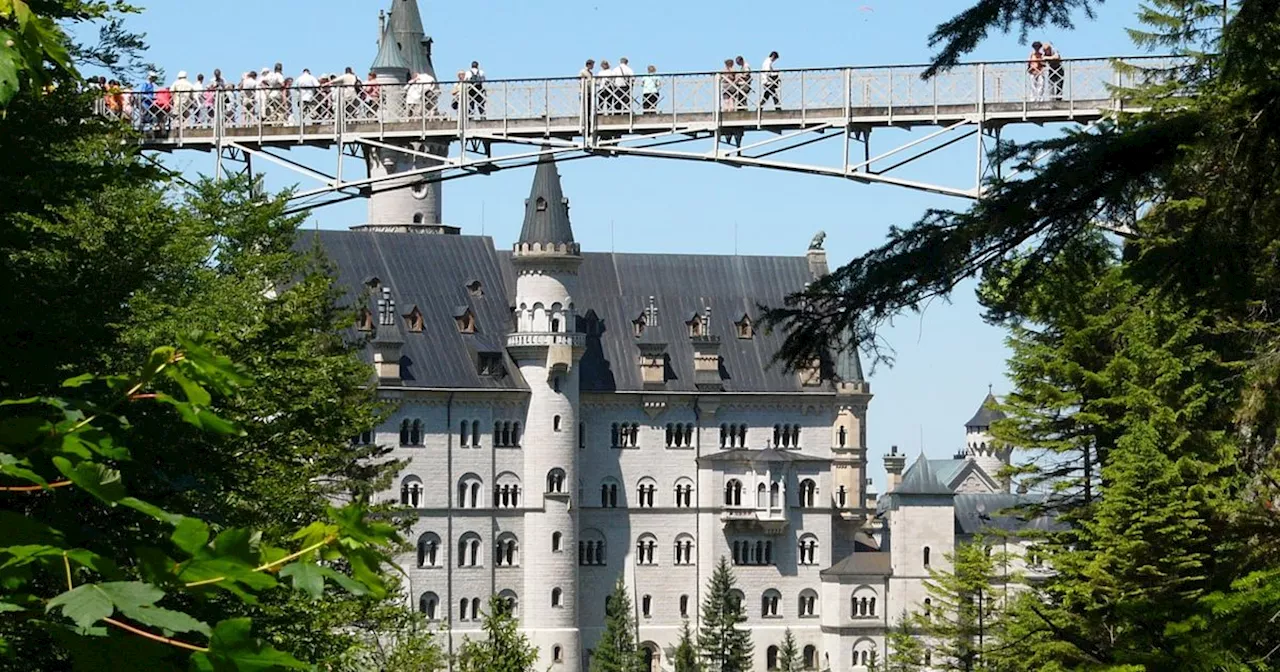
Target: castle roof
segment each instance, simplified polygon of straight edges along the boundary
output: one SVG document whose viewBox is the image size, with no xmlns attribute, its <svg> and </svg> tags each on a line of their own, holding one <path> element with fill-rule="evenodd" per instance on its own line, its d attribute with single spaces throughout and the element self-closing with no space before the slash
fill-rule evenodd
<svg viewBox="0 0 1280 672">
<path fill-rule="evenodd" d="M 965 427 L 988 427 L 998 420 L 1002 420 L 1007 417 L 998 407 L 999 402 L 990 391 L 983 401 L 982 404 L 975 414 L 969 421 L 965 423 Z"/>
<path fill-rule="evenodd" d="M 375 72 L 381 70 L 394 70 L 405 71 L 409 70 L 409 65 L 404 58 L 389 25 L 379 40 L 379 49 L 371 68 Z"/>
<path fill-rule="evenodd" d="M 393 0 L 385 33 L 393 37 L 393 42 L 398 48 L 403 64 L 412 74 L 429 73 L 435 78 L 435 72 L 431 59 L 430 38 L 425 35 L 421 13 L 416 0 Z"/>
<path fill-rule="evenodd" d="M 569 203 L 563 192 L 560 178 L 554 160 L 548 155 L 544 154 L 537 163 L 535 174 L 529 197 L 526 201 L 524 219 L 518 243 L 565 244 L 575 242 L 569 216 Z"/>
<path fill-rule="evenodd" d="M 891 554 L 885 550 L 875 552 L 853 552 L 829 568 L 819 572 L 821 577 L 859 576 L 887 576 L 892 574 Z"/>
<path fill-rule="evenodd" d="M 834 386 L 805 387 L 797 375 L 768 364 L 784 340 L 783 331 L 755 330 L 750 338 L 741 338 L 732 320 L 744 314 L 759 315 L 758 304 L 781 305 L 787 295 L 802 290 L 811 277 L 806 257 L 598 253 L 587 252 L 578 270 L 579 288 L 574 297 L 578 331 L 585 334 L 586 350 L 579 365 L 582 392 L 646 391 L 638 362 L 640 342 L 632 324 L 654 300 L 656 319 L 645 326 L 643 337 L 665 343 L 670 371 L 663 389 L 667 392 L 695 392 L 694 348 L 686 318 L 711 306 L 710 334 L 720 337 L 724 392 L 832 393 Z M 515 298 L 516 274 L 511 251 L 495 249 L 493 238 L 480 236 L 321 230 L 301 233 L 300 249 L 318 243 L 335 267 L 339 285 L 347 291 L 347 302 L 359 301 L 371 276 L 390 288 L 398 306 L 416 306 L 422 314 L 421 331 L 405 332 L 403 384 L 407 386 L 458 389 L 527 389 L 516 368 L 504 355 L 508 376 L 481 376 L 476 369 L 477 353 L 504 353 Z M 475 333 L 460 333 L 453 313 L 464 304 L 473 310 Z"/>
<path fill-rule="evenodd" d="M 835 353 L 835 373 L 838 379 L 844 382 L 865 382 L 863 371 L 857 344 L 850 332 L 846 331 Z"/>
<path fill-rule="evenodd" d="M 727 450 L 703 456 L 697 459 L 701 463 L 740 463 L 745 464 L 768 463 L 818 463 L 829 464 L 831 459 L 809 455 L 796 451 L 782 450 L 771 448 L 758 450 L 746 449 L 739 449 Z"/>
<path fill-rule="evenodd" d="M 890 496 L 903 495 L 953 495 L 952 489 L 938 479 L 930 460 L 921 455 L 913 465 L 906 471 L 900 484 L 891 491 Z"/>
</svg>

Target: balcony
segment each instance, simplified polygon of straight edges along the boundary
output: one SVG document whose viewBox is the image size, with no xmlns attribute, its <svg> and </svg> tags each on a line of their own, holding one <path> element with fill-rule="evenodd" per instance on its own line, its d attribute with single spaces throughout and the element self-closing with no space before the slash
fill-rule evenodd
<svg viewBox="0 0 1280 672">
<path fill-rule="evenodd" d="M 577 348 L 585 348 L 585 335 L 580 333 L 542 332 L 521 332 L 509 334 L 507 338 L 507 348 L 566 346 Z"/>
<path fill-rule="evenodd" d="M 752 531 L 767 534 L 782 534 L 788 526 L 787 510 L 778 507 L 758 509 L 754 507 L 732 506 L 722 506 L 721 517 L 722 526 L 726 528 L 733 527 L 740 531 Z"/>
</svg>

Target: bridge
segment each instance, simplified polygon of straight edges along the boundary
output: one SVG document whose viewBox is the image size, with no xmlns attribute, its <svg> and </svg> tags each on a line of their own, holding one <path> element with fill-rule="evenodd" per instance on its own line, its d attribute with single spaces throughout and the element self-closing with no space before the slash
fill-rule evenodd
<svg viewBox="0 0 1280 672">
<path fill-rule="evenodd" d="M 998 140 L 1002 129 L 1012 124 L 1095 123 L 1133 107 L 1126 91 L 1165 73 L 1176 64 L 1172 57 L 1064 59 L 1061 70 L 1033 78 L 1024 61 L 969 63 L 923 80 L 924 66 L 880 66 L 787 70 L 741 74 L 718 72 L 662 74 L 653 76 L 490 80 L 484 83 L 392 84 L 195 93 L 106 95 L 102 112 L 124 118 L 138 129 L 145 151 L 199 150 L 213 153 L 217 176 L 229 170 L 251 171 L 254 159 L 276 164 L 319 183 L 292 195 L 300 210 L 372 194 L 380 188 L 403 188 L 406 177 L 429 183 L 531 164 L 547 153 L 562 161 L 593 156 L 638 156 L 710 162 L 838 177 L 862 183 L 885 184 L 971 199 L 981 197 L 984 179 L 1003 169 L 986 161 L 987 143 Z M 962 185 L 935 184 L 902 177 L 900 169 L 966 139 L 976 140 L 973 181 Z M 370 150 L 406 153 L 424 165 L 402 173 L 347 176 L 343 168 L 345 158 L 361 158 Z M 872 152 L 871 132 L 886 129 L 924 129 L 904 141 L 895 137 L 884 151 Z M 332 149 L 332 163 L 308 165 L 287 154 L 296 146 Z M 820 160 L 816 151 L 796 151 L 821 142 L 829 147 Z"/>
</svg>

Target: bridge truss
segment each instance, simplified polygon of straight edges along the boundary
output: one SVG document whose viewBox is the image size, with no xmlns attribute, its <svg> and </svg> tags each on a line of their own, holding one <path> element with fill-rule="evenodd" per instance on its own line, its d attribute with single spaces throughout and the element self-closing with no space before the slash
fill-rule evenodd
<svg viewBox="0 0 1280 672">
<path fill-rule="evenodd" d="M 316 183 L 293 193 L 294 208 L 300 210 L 365 196 L 384 188 L 403 188 L 405 177 L 442 181 L 530 165 L 546 154 L 564 160 L 597 156 L 635 156 L 698 161 L 838 177 L 862 183 L 891 185 L 963 198 L 980 198 L 985 179 L 1003 168 L 987 161 L 987 150 L 1008 124 L 1094 123 L 1131 107 L 1124 91 L 1169 69 L 1174 63 L 1168 56 L 1063 60 L 1061 68 L 1032 77 L 1023 61 L 963 64 L 928 80 L 921 79 L 925 66 L 856 67 L 749 73 L 685 73 L 623 78 L 490 80 L 481 87 L 470 84 L 405 84 L 309 89 L 172 93 L 168 99 L 136 92 L 106 97 L 104 112 L 125 117 L 139 130 L 144 151 L 200 150 L 214 154 L 216 176 L 232 171 L 251 172 L 254 160 L 276 164 Z M 966 184 L 940 184 L 906 178 L 901 170 L 965 140 L 975 143 L 973 178 Z M 363 167 L 354 178 L 345 164 L 374 148 L 415 155 L 425 167 L 378 177 L 369 177 Z M 890 129 L 925 130 L 880 152 L 872 152 L 872 131 Z M 298 146 L 328 149 L 330 160 L 303 163 L 287 153 Z M 822 144 L 826 152 L 796 150 Z"/>
</svg>

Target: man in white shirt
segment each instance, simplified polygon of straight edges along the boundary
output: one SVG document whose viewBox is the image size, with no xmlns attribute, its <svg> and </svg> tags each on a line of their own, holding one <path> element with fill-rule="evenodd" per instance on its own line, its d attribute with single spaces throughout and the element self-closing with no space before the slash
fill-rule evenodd
<svg viewBox="0 0 1280 672">
<path fill-rule="evenodd" d="M 466 75 L 466 80 L 469 85 L 469 113 L 478 117 L 483 118 L 485 114 L 486 94 L 484 88 L 486 77 L 484 72 L 480 67 L 478 61 L 472 61 L 471 66 Z"/>
<path fill-rule="evenodd" d="M 598 110 L 605 113 L 610 113 L 615 108 L 616 92 L 615 81 L 616 71 L 607 60 L 602 60 L 600 64 L 600 70 L 596 73 L 597 105 Z"/>
<path fill-rule="evenodd" d="M 779 57 L 778 51 L 772 51 L 764 61 L 761 67 L 763 81 L 760 105 L 762 109 L 767 101 L 773 100 L 776 112 L 781 110 L 781 103 L 779 95 L 780 83 L 780 76 L 777 72 L 775 64 Z"/>
<path fill-rule="evenodd" d="M 430 73 L 424 72 L 418 74 L 410 80 L 406 93 L 408 97 L 410 116 L 436 117 L 439 95 L 439 88 L 436 80 Z"/>
<path fill-rule="evenodd" d="M 629 61 L 626 57 L 622 57 L 615 71 L 615 78 L 614 83 L 617 88 L 617 94 L 616 109 L 621 112 L 630 110 L 632 106 L 632 88 L 634 81 L 634 72 L 629 65 Z"/>
<path fill-rule="evenodd" d="M 313 76 L 309 69 L 304 68 L 301 75 L 294 81 L 298 91 L 302 117 L 305 122 L 313 120 L 316 114 L 316 104 L 317 90 L 320 84 L 317 78 Z"/>
<path fill-rule="evenodd" d="M 189 79 L 186 71 L 179 71 L 176 80 L 170 85 L 173 101 L 173 110 L 179 125 L 186 126 L 189 122 L 189 115 L 193 99 L 194 88 Z"/>
<path fill-rule="evenodd" d="M 257 74 L 253 71 L 249 71 L 243 76 L 239 86 L 241 93 L 241 103 L 243 112 L 241 121 L 244 123 L 250 123 L 255 119 L 258 112 L 256 105 L 258 84 Z"/>
</svg>

